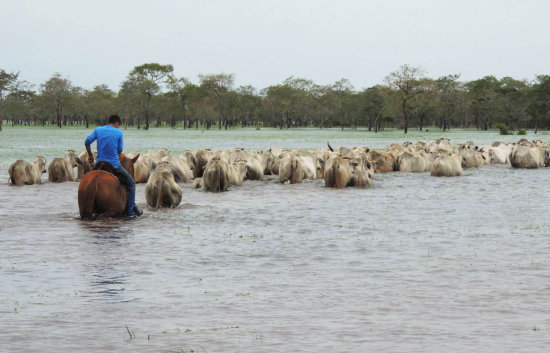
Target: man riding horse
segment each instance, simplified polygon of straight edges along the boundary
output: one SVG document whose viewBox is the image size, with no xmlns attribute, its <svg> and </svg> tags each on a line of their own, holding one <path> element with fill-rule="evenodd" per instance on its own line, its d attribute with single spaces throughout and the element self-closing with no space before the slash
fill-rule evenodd
<svg viewBox="0 0 550 353">
<path fill-rule="evenodd" d="M 123 134 L 120 128 L 121 120 L 118 115 L 111 115 L 107 125 L 94 129 L 92 133 L 85 139 L 85 146 L 88 153 L 88 160 L 93 166 L 94 160 L 90 145 L 97 139 L 97 163 L 106 162 L 111 164 L 114 169 L 115 175 L 119 176 L 120 181 L 125 187 L 128 193 L 126 208 L 128 217 L 139 217 L 144 213 L 135 204 L 135 195 L 136 185 L 133 177 L 120 165 L 119 156 L 123 149 Z"/>
</svg>

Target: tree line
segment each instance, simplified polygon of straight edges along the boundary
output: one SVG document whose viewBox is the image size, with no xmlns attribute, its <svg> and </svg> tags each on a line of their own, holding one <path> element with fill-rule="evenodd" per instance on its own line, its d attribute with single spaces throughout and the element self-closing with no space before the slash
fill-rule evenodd
<svg viewBox="0 0 550 353">
<path fill-rule="evenodd" d="M 348 79 L 343 78 L 333 84 L 324 86 L 303 78 L 291 77 L 279 84 L 260 89 L 250 86 L 234 87 L 234 74 L 207 74 L 198 76 L 198 84 L 184 77 L 175 77 L 172 65 L 148 63 L 135 67 L 131 70 L 116 92 L 103 83 L 90 90 L 73 85 L 69 79 L 57 73 L 37 87 L 19 78 L 19 74 L 0 69 L 0 132 L 3 122 L 12 125 L 56 125 L 60 128 L 67 125 L 103 125 L 110 114 L 118 113 L 126 126 L 146 129 L 163 126 L 203 129 L 245 127 L 270 127 L 284 129 L 299 127 L 327 128 L 331 127 L 350 128 L 364 127 L 376 132 L 385 127 L 402 128 L 406 134 L 409 128 L 423 129 L 427 126 L 436 126 L 444 130 L 452 128 L 474 128 L 486 130 L 502 123 L 511 129 L 548 129 L 550 125 L 550 75 L 538 75 L 533 81 L 519 80 L 509 77 L 499 79 L 489 76 L 464 83 L 457 74 L 435 78 L 427 77 L 422 67 L 404 65 L 386 76 L 383 83 L 357 91 Z"/>
</svg>

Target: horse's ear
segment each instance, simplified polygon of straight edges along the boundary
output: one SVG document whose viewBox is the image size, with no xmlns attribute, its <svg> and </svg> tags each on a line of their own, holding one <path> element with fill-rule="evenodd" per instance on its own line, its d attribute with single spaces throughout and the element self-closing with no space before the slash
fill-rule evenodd
<svg viewBox="0 0 550 353">
<path fill-rule="evenodd" d="M 138 159 L 140 155 L 140 154 L 139 152 L 136 156 L 131 159 L 132 161 L 132 163 L 136 163 L 136 162 Z"/>
</svg>

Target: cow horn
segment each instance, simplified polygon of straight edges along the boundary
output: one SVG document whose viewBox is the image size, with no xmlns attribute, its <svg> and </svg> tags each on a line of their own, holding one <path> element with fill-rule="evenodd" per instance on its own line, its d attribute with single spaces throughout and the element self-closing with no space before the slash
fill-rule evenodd
<svg viewBox="0 0 550 353">
<path fill-rule="evenodd" d="M 334 150 L 328 141 L 327 142 L 328 147 L 331 152 L 334 152 Z"/>
</svg>

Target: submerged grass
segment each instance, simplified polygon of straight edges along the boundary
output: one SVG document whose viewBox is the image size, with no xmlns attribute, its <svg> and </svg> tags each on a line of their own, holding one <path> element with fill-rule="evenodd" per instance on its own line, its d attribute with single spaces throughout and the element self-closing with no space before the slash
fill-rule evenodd
<svg viewBox="0 0 550 353">
<path fill-rule="evenodd" d="M 126 324 L 125 328 L 126 327 L 127 332 L 129 336 L 129 340 L 131 340 L 135 338 L 135 334 L 133 330 L 130 330 L 128 326 Z"/>
</svg>

